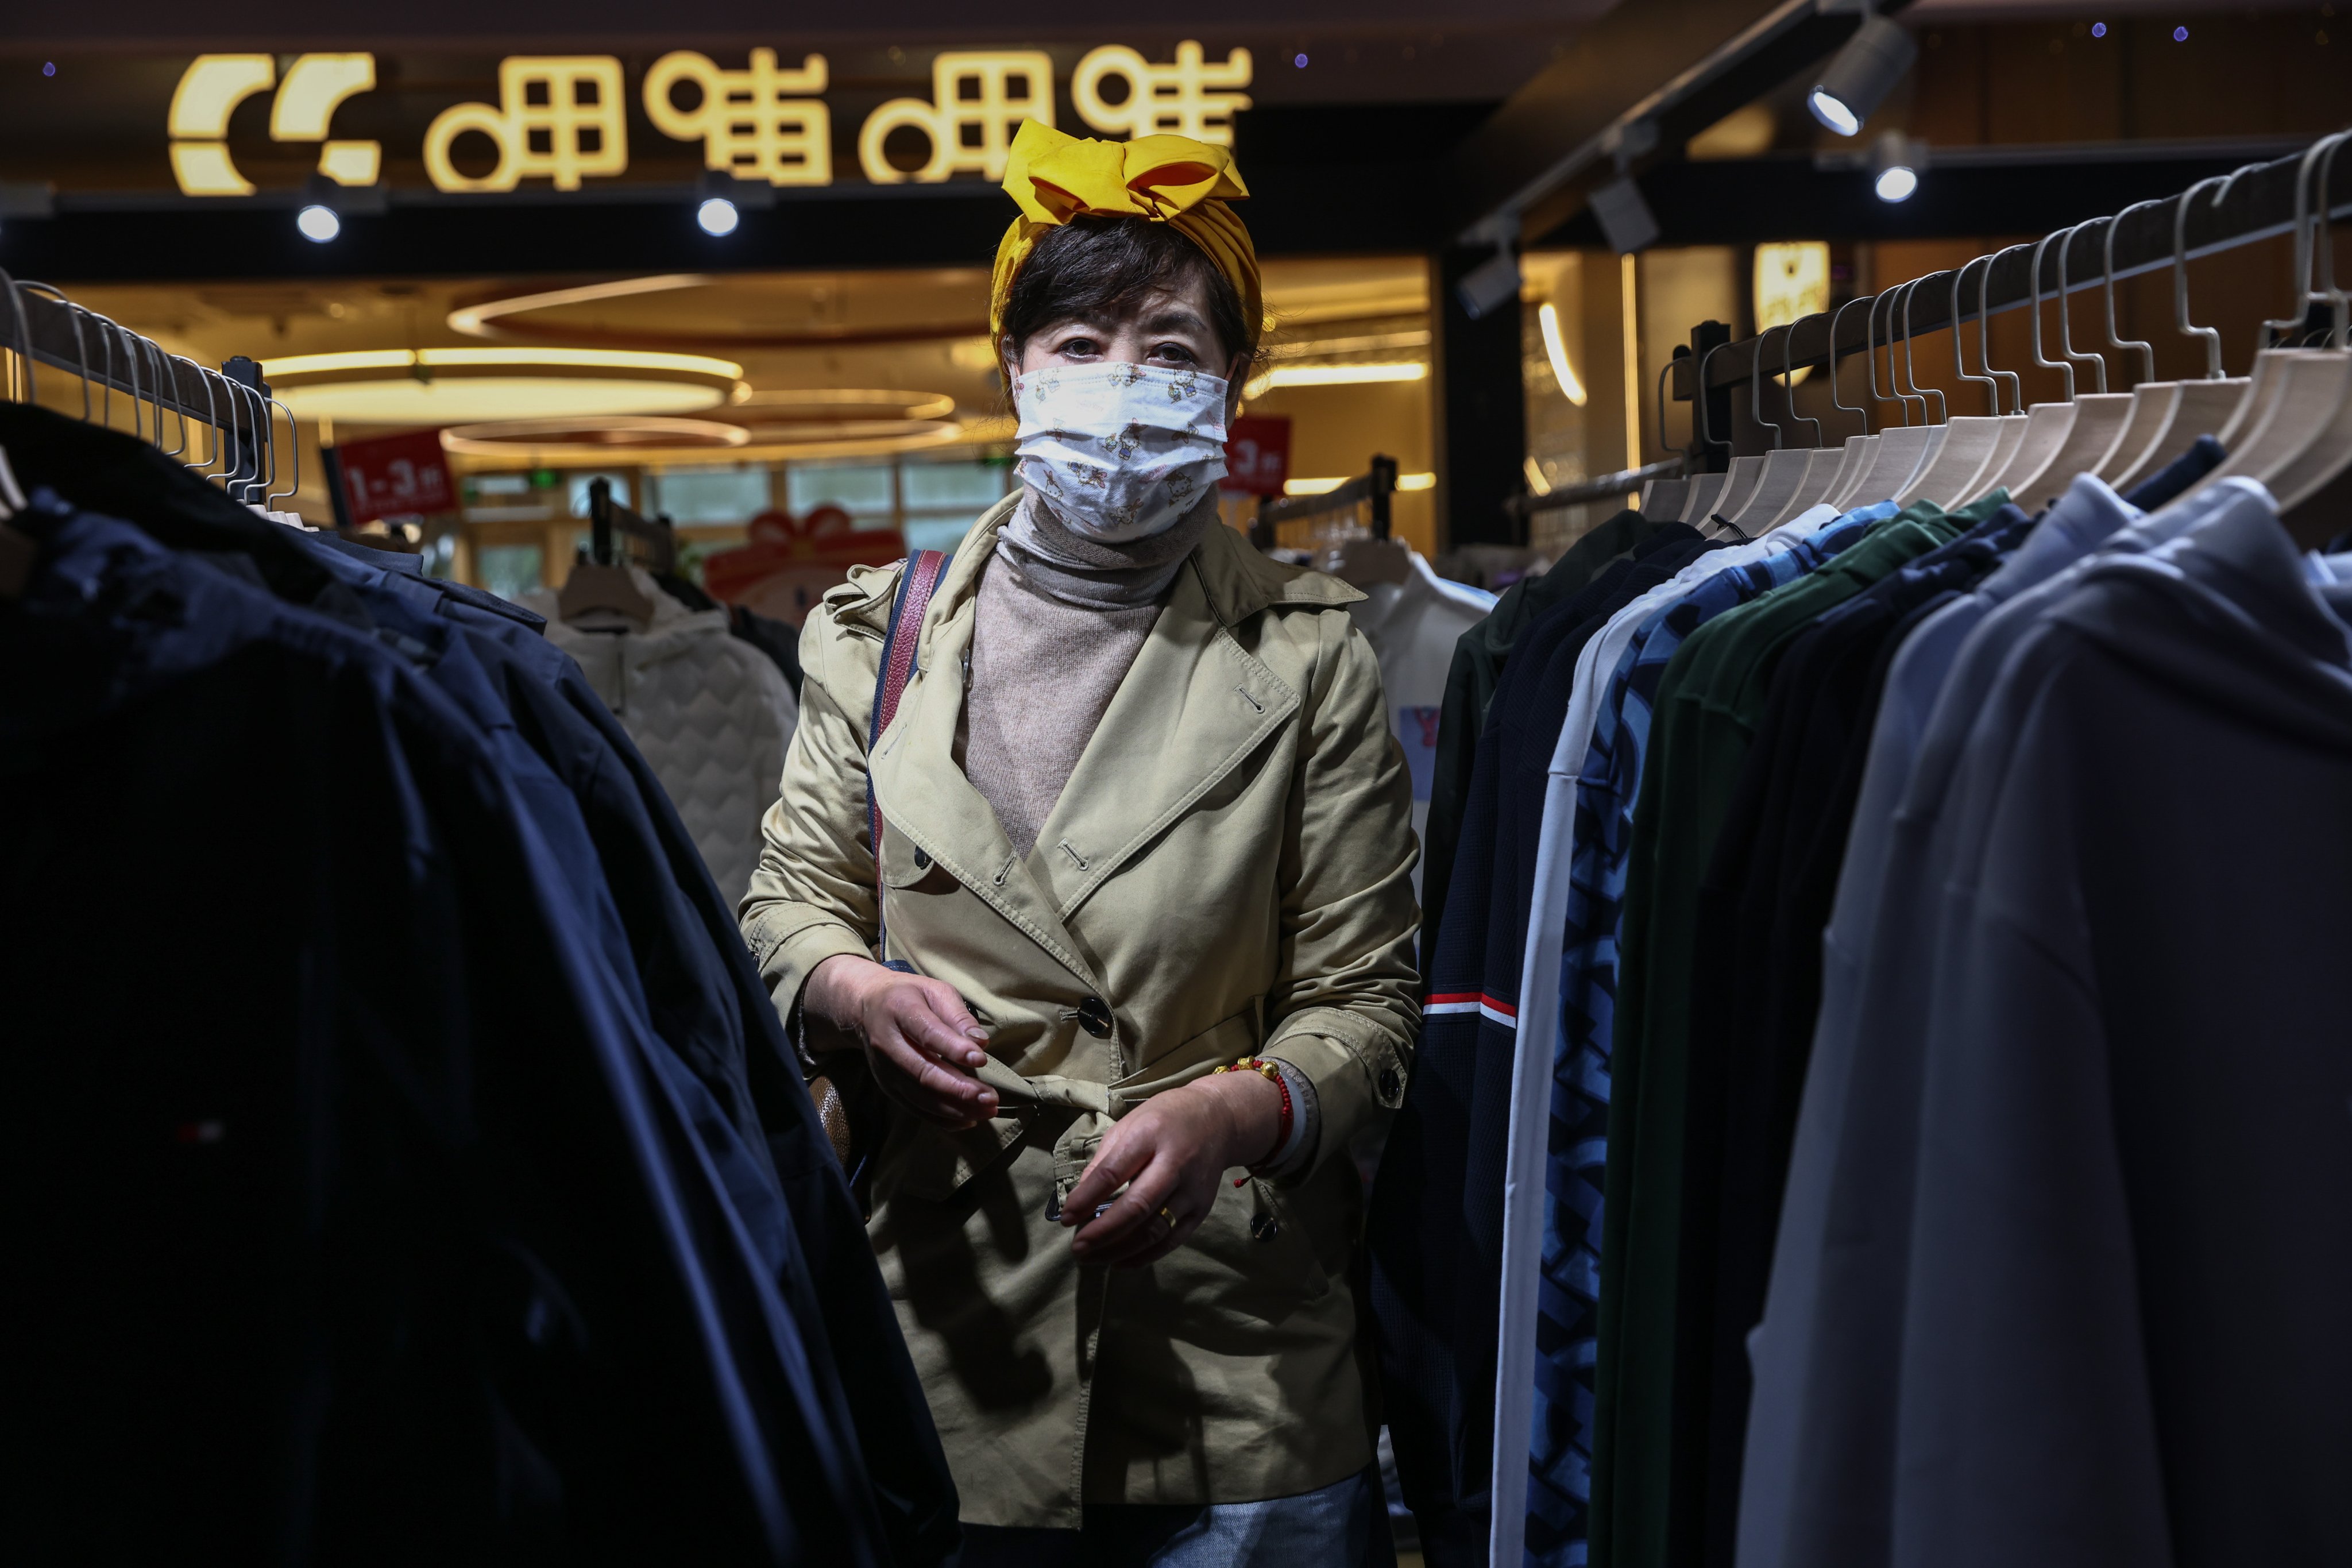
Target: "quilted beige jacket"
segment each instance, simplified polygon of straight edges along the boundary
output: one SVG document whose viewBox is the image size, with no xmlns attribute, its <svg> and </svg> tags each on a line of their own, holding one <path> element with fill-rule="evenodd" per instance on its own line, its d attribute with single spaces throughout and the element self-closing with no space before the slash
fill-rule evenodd
<svg viewBox="0 0 2352 1568">
<path fill-rule="evenodd" d="M 870 763 L 881 814 L 887 955 L 955 986 L 992 1037 L 987 1068 L 1006 1113 L 961 1135 L 898 1117 L 877 1160 L 870 1231 L 972 1523 L 1075 1527 L 1082 1502 L 1210 1503 L 1286 1496 L 1341 1480 L 1370 1462 L 1375 1424 L 1351 1279 L 1362 1223 L 1358 1155 L 1375 1146 L 1404 1090 L 1417 1023 L 1410 781 L 1387 723 L 1375 657 L 1343 607 L 1359 595 L 1332 578 L 1266 561 L 1230 530 L 1214 526 L 1180 570 L 1166 605 L 1028 857 L 1019 857 L 953 757 L 978 581 L 1011 500 L 983 517 L 958 552 L 919 630 L 919 667 Z M 813 615 L 803 633 L 802 713 L 741 923 L 779 1006 L 789 1014 L 812 967 L 828 955 L 875 952 L 877 880 L 866 823 L 867 726 L 898 568 L 859 572 Z M 1142 1100 L 1251 1053 L 1282 1057 L 1315 1080 L 1323 1124 L 1313 1163 L 1277 1183 L 1222 1184 L 1213 1214 L 1185 1247 L 1142 1270 L 1079 1267 L 1054 1212 L 1111 1121 Z"/>
</svg>

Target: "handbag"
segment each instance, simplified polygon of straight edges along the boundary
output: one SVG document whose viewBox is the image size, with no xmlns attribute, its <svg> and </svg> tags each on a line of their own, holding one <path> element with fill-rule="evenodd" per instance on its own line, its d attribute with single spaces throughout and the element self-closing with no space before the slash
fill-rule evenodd
<svg viewBox="0 0 2352 1568">
<path fill-rule="evenodd" d="M 887 1104 L 861 1047 L 831 1052 L 822 1058 L 810 1058 L 806 1083 L 828 1140 L 863 1210 L 872 1162 L 887 1130 Z M 919 630 L 949 563 L 945 552 L 923 550 L 909 556 L 897 590 L 881 651 L 867 740 L 868 756 L 895 716 L 903 692 L 919 667 Z M 884 916 L 881 847 L 885 828 L 868 771 L 866 790 L 869 835 L 875 866 L 877 916 L 876 949 L 888 968 L 913 973 L 910 963 L 888 959 Z"/>
</svg>

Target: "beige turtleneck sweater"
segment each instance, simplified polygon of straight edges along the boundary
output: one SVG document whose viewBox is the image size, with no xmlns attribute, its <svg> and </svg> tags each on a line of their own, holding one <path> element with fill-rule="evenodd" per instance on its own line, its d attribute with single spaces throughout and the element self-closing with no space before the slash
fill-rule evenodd
<svg viewBox="0 0 2352 1568">
<path fill-rule="evenodd" d="M 1177 570 L 1217 515 L 1213 498 L 1163 533 L 1117 545 L 1088 539 L 1069 530 L 1032 498 L 1003 526 L 982 577 L 977 596 L 967 701 L 960 735 L 965 773 L 994 811 L 1016 853 L 1029 855 L 1100 721 L 1152 628 Z"/>
</svg>

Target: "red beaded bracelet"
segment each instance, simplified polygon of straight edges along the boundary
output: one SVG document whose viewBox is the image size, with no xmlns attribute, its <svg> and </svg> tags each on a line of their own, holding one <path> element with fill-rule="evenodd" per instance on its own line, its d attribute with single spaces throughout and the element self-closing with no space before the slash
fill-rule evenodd
<svg viewBox="0 0 2352 1568">
<path fill-rule="evenodd" d="M 1276 1063 L 1256 1058 L 1246 1058 L 1213 1069 L 1212 1075 L 1240 1070 L 1255 1071 L 1265 1077 L 1277 1088 L 1281 1098 L 1277 1137 L 1275 1149 L 1277 1153 L 1287 1146 L 1292 1130 L 1294 1112 L 1292 1097 L 1283 1073 Z M 1246 1175 L 1234 1181 L 1234 1185 L 1237 1188 L 1245 1184 L 1249 1177 L 1257 1173 L 1255 1167 L 1250 1167 Z"/>
</svg>

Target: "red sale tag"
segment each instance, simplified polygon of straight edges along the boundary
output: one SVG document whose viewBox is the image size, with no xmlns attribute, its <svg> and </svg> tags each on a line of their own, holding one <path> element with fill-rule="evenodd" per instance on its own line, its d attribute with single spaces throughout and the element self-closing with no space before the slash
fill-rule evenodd
<svg viewBox="0 0 2352 1568">
<path fill-rule="evenodd" d="M 1288 474 L 1291 431 L 1290 417 L 1283 416 L 1244 416 L 1233 421 L 1225 451 L 1227 472 L 1219 488 L 1229 491 L 1266 496 L 1282 496 Z"/>
<path fill-rule="evenodd" d="M 336 448 L 352 521 L 355 524 L 389 517 L 445 512 L 457 510 L 457 494 L 437 430 L 425 430 L 373 439 L 343 443 Z"/>
</svg>

